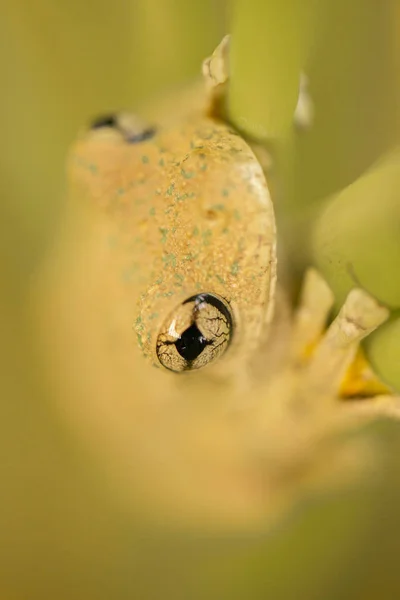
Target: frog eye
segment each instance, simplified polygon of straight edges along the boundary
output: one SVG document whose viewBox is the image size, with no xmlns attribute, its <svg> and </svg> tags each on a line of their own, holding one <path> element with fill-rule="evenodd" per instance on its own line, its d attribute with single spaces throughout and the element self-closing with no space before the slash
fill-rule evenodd
<svg viewBox="0 0 400 600">
<path fill-rule="evenodd" d="M 227 302 L 218 296 L 206 293 L 201 293 L 186 300 L 172 312 L 164 323 L 157 339 L 156 350 L 159 361 L 165 368 L 177 372 L 198 369 L 203 367 L 214 361 L 224 353 L 230 344 L 233 332 L 233 321 L 231 311 Z"/>
<path fill-rule="evenodd" d="M 133 114 L 120 112 L 122 113 L 107 114 L 96 118 L 90 123 L 90 130 L 92 131 L 106 129 L 113 129 L 122 135 L 125 141 L 132 144 L 142 142 L 152 138 L 156 132 L 155 128 L 144 123 L 140 118 Z"/>
<path fill-rule="evenodd" d="M 104 115 L 97 117 L 91 122 L 90 127 L 91 130 L 106 128 L 116 128 L 117 126 L 117 120 L 116 115 L 112 114 L 108 114 L 110 115 Z"/>
</svg>

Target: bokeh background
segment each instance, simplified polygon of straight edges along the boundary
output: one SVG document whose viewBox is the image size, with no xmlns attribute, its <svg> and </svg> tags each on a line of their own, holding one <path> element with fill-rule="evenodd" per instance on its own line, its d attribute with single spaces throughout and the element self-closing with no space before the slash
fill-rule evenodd
<svg viewBox="0 0 400 600">
<path fill-rule="evenodd" d="M 0 195 L 0 375 L 0 599 L 60 598 L 178 598 L 391 599 L 400 595 L 400 577 L 397 566 L 400 530 L 399 434 L 396 424 L 380 423 L 374 432 L 389 457 L 378 481 L 355 490 L 307 500 L 266 536 L 203 536 L 161 531 L 130 518 L 113 502 L 113 495 L 87 455 L 62 421 L 41 374 L 33 327 L 27 308 L 30 284 L 50 251 L 62 213 L 65 189 L 64 166 L 68 145 L 91 116 L 123 107 L 137 107 L 151 97 L 197 76 L 201 62 L 229 30 L 237 37 L 233 52 L 233 81 L 229 105 L 231 118 L 250 134 L 278 140 L 285 185 L 282 231 L 300 270 L 307 261 L 319 265 L 333 285 L 339 302 L 352 284 L 355 270 L 358 280 L 393 309 L 392 325 L 370 350 L 382 372 L 395 383 L 400 377 L 400 344 L 396 316 L 400 306 L 400 163 L 396 148 L 399 136 L 400 8 L 398 0 L 306 0 L 254 1 L 182 0 L 47 1 L 18 0 L 2 3 L 0 25 L 0 117 L 2 130 Z M 297 70 L 306 64 L 316 109 L 315 127 L 308 135 L 294 136 L 289 131 L 290 116 L 297 97 Z"/>
</svg>

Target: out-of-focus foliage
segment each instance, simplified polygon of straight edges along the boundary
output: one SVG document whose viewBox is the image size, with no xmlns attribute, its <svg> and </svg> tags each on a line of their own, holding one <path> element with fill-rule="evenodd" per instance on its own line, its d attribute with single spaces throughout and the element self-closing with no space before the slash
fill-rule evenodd
<svg viewBox="0 0 400 600">
<path fill-rule="evenodd" d="M 329 5 L 328 0 L 283 0 L 279 2 L 261 2 L 257 0 L 238 0 L 233 3 L 232 20 L 232 48 L 230 57 L 231 77 L 228 100 L 228 109 L 230 118 L 234 124 L 252 138 L 264 141 L 278 140 L 288 135 L 290 130 L 299 92 L 299 73 L 307 65 L 316 41 L 316 33 Z"/>
<path fill-rule="evenodd" d="M 342 300 L 352 287 L 357 286 L 363 287 L 396 312 L 400 306 L 400 281 L 399 272 L 400 250 L 400 171 L 399 152 L 394 152 L 389 155 L 334 198 L 328 200 L 327 205 L 318 219 L 314 234 L 314 253 L 318 265 L 328 276 L 336 291 L 338 302 Z M 381 375 L 392 385 L 400 390 L 400 340 L 398 320 L 394 318 L 366 342 L 370 359 Z"/>
<path fill-rule="evenodd" d="M 196 75 L 202 58 L 210 53 L 226 31 L 224 2 L 169 0 L 62 2 L 17 0 L 2 8 L 0 23 L 2 91 L 0 98 L 2 137 L 0 195 L 0 359 L 0 534 L 0 596 L 4 598 L 174 598 L 266 598 L 344 598 L 373 600 L 398 597 L 400 582 L 395 561 L 399 551 L 400 524 L 397 515 L 399 495 L 397 429 L 381 428 L 394 458 L 378 494 L 363 488 L 343 496 L 314 500 L 267 537 L 218 539 L 171 534 L 136 523 L 114 504 L 114 496 L 90 458 L 66 428 L 43 378 L 44 365 L 38 360 L 26 292 L 53 235 L 62 202 L 64 158 L 71 139 L 92 114 L 137 104 L 149 94 Z M 392 78 L 391 17 L 380 2 L 343 2 L 326 2 L 319 39 L 327 54 L 314 53 L 320 75 L 314 91 L 317 110 L 316 133 L 298 142 L 295 184 L 296 195 L 304 205 L 337 191 L 362 173 L 397 137 Z M 284 2 L 271 2 L 281 27 L 297 25 L 283 14 Z M 280 80 L 285 68 L 285 47 L 282 43 L 275 72 Z M 254 25 L 279 29 L 274 22 L 255 18 Z M 293 81 L 287 82 L 292 94 L 282 105 L 287 111 L 293 103 Z M 357 45 L 356 26 L 363 31 L 363 44 Z M 254 3 L 254 12 L 262 9 L 261 3 Z M 382 120 L 373 121 L 377 110 Z"/>
<path fill-rule="evenodd" d="M 8 2 L 0 21 L 2 56 L 2 89 L 7 91 L 0 99 L 3 138 L 6 142 L 1 157 L 1 185 L 7 208 L 23 230 L 24 247 L 35 251 L 46 236 L 60 204 L 62 190 L 66 149 L 77 133 L 93 116 L 116 109 L 134 107 L 147 96 L 197 76 L 203 58 L 218 42 L 223 33 L 224 4 L 209 0 L 192 6 L 181 0 L 177 2 L 152 0 L 131 2 L 119 0 L 111 4 L 103 0 L 84 2 L 77 1 L 53 3 L 47 0 L 40 0 L 34 4 L 24 0 Z"/>
</svg>

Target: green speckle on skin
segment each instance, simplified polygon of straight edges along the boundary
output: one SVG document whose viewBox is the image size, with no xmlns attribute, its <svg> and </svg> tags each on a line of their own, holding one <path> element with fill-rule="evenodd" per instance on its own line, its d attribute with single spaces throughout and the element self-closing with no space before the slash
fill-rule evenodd
<svg viewBox="0 0 400 600">
<path fill-rule="evenodd" d="M 163 277 L 159 277 L 155 282 L 156 285 L 161 285 L 163 281 Z"/>
<path fill-rule="evenodd" d="M 229 232 L 229 230 L 226 226 L 222 231 L 223 234 L 228 234 Z"/>
<path fill-rule="evenodd" d="M 226 197 L 229 196 L 229 190 L 227 188 L 223 188 L 222 191 L 222 196 Z"/>
<path fill-rule="evenodd" d="M 166 193 L 166 195 L 171 196 L 174 190 L 175 185 L 174 183 L 170 183 L 172 184 L 167 188 Z"/>
<path fill-rule="evenodd" d="M 239 265 L 237 261 L 236 261 L 232 264 L 231 269 L 231 274 L 235 276 L 238 274 L 239 270 Z"/>
<path fill-rule="evenodd" d="M 119 188 L 117 191 L 117 195 L 121 196 L 125 194 L 126 190 L 123 188 Z"/>
<path fill-rule="evenodd" d="M 149 213 L 152 217 L 153 216 L 156 214 L 156 210 L 155 207 L 151 207 L 149 211 Z"/>
<path fill-rule="evenodd" d="M 161 167 L 165 166 L 165 162 L 163 158 L 162 157 L 159 161 L 159 166 L 163 166 Z"/>
<path fill-rule="evenodd" d="M 204 163 L 200 166 L 200 169 L 201 171 L 205 171 L 207 169 L 207 165 L 208 164 Z"/>
<path fill-rule="evenodd" d="M 163 256 L 163 262 L 167 265 L 165 266 L 170 266 L 175 267 L 176 265 L 176 258 L 175 254 L 171 253 Z"/>
<path fill-rule="evenodd" d="M 184 280 L 184 276 L 178 273 L 175 273 L 175 278 L 176 280 L 175 285 L 180 286 L 182 286 L 182 284 Z"/>
<path fill-rule="evenodd" d="M 196 225 L 193 229 L 193 232 L 192 232 L 194 236 L 200 235 L 199 234 L 199 229 Z"/>
<path fill-rule="evenodd" d="M 212 235 L 212 230 L 208 229 L 202 233 L 203 241 L 204 245 L 207 246 L 211 243 L 211 241 L 210 239 Z"/>
<path fill-rule="evenodd" d="M 233 213 L 234 218 L 239 221 L 240 219 L 241 221 L 241 217 L 239 212 L 236 208 Z"/>
<path fill-rule="evenodd" d="M 157 318 L 158 318 L 159 314 L 160 313 L 155 312 L 153 313 L 149 316 L 149 320 L 153 320 Z"/>
<path fill-rule="evenodd" d="M 182 261 L 186 262 L 189 261 L 194 261 L 197 257 L 199 255 L 194 255 L 193 253 L 189 253 L 185 255 L 184 255 L 182 259 Z"/>
<path fill-rule="evenodd" d="M 167 298 L 172 296 L 176 292 L 172 291 L 168 291 L 170 292 L 165 292 L 156 294 L 155 298 Z"/>
<path fill-rule="evenodd" d="M 183 194 L 175 196 L 175 200 L 179 202 L 180 201 L 186 200 L 189 196 L 188 192 Z"/>
<path fill-rule="evenodd" d="M 137 333 L 137 337 L 138 343 L 141 349 L 143 349 L 143 342 L 141 334 L 138 331 Z"/>
<path fill-rule="evenodd" d="M 190 179 L 194 177 L 195 176 L 195 172 L 193 171 L 186 171 L 186 170 L 182 168 L 181 171 L 182 176 L 186 179 Z"/>
<path fill-rule="evenodd" d="M 168 231 L 169 231 L 168 228 L 159 228 L 159 230 L 161 233 L 162 234 L 161 243 L 164 244 L 166 243 Z"/>
<path fill-rule="evenodd" d="M 219 211 L 223 211 L 225 209 L 225 205 L 223 204 L 214 204 L 216 205 L 212 205 L 211 208 L 213 210 Z"/>
<path fill-rule="evenodd" d="M 76 165 L 83 168 L 88 170 L 93 174 L 97 174 L 98 170 L 97 166 L 93 163 L 89 163 L 84 159 L 81 157 L 77 155 L 75 155 L 73 159 Z"/>
<path fill-rule="evenodd" d="M 149 163 L 149 159 L 148 156 L 144 155 L 142 155 L 141 160 L 142 158 L 142 163 L 145 164 Z"/>
<path fill-rule="evenodd" d="M 223 285 L 225 285 L 225 281 L 221 276 L 217 274 L 216 276 L 215 274 L 216 279 Z"/>
<path fill-rule="evenodd" d="M 190 199 L 196 197 L 196 196 L 195 192 L 189 192 L 191 193 L 186 193 L 178 195 L 175 196 L 175 201 L 180 202 L 178 201 L 183 201 L 187 199 Z"/>
</svg>

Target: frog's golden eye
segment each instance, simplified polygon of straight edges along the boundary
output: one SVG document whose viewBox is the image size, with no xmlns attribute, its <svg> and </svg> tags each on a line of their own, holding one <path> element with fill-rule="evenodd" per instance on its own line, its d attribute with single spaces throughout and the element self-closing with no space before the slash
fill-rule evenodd
<svg viewBox="0 0 400 600">
<path fill-rule="evenodd" d="M 201 368 L 214 361 L 224 353 L 230 344 L 233 332 L 233 320 L 230 308 L 227 302 L 218 296 L 206 293 L 201 293 L 186 300 L 172 313 L 164 323 L 158 336 L 156 348 L 158 359 L 163 366 L 172 371 L 179 372 Z"/>
<path fill-rule="evenodd" d="M 137 143 L 145 141 L 152 138 L 156 132 L 155 128 L 146 124 L 138 117 L 130 113 L 122 113 L 108 114 L 95 118 L 90 125 L 90 131 L 105 129 L 104 128 L 116 130 L 117 132 L 121 134 L 125 141 L 129 143 Z"/>
</svg>

